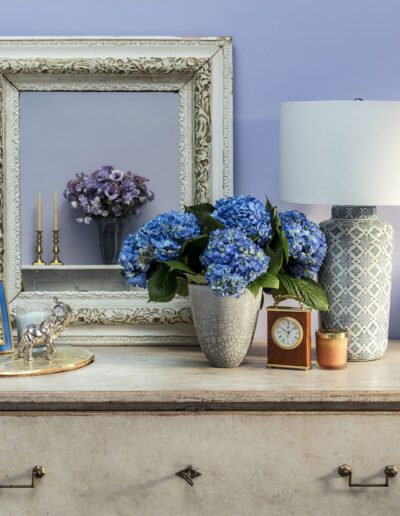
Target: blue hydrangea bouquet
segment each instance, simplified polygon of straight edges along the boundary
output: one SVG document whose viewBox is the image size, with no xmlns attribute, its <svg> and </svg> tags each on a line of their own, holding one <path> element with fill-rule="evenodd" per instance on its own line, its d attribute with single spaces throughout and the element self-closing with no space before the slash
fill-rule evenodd
<svg viewBox="0 0 400 516">
<path fill-rule="evenodd" d="M 305 215 L 297 211 L 278 212 L 268 200 L 265 205 L 253 196 L 235 196 L 218 200 L 214 206 L 208 203 L 187 207 L 182 211 L 172 211 L 157 216 L 149 221 L 136 232 L 127 237 L 120 252 L 119 261 L 129 284 L 148 289 L 150 301 L 167 302 L 177 294 L 186 296 L 188 283 L 208 285 L 217 296 L 231 296 L 240 297 L 248 288 L 256 297 L 263 288 L 278 301 L 289 296 L 312 308 L 324 311 L 328 309 L 327 298 L 324 291 L 314 279 L 325 257 L 326 244 L 324 235 L 316 224 L 307 219 Z"/>
</svg>

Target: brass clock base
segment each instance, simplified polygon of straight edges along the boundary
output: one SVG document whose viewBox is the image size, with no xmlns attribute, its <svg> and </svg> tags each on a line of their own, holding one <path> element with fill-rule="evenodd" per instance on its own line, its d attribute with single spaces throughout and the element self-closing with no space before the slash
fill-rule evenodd
<svg viewBox="0 0 400 516">
<path fill-rule="evenodd" d="M 289 369 L 302 370 L 307 372 L 312 369 L 312 366 L 295 366 L 291 365 L 275 364 L 271 364 L 267 363 L 266 367 L 269 368 Z"/>
<path fill-rule="evenodd" d="M 54 358 L 50 362 L 46 357 L 46 349 L 43 347 L 34 348 L 32 362 L 28 362 L 25 358 L 19 358 L 17 353 L 0 356 L 0 377 L 32 376 L 49 374 L 77 369 L 85 366 L 91 363 L 94 359 L 95 355 L 89 350 L 75 346 L 65 346 L 61 345 L 57 347 L 57 352 Z"/>
</svg>

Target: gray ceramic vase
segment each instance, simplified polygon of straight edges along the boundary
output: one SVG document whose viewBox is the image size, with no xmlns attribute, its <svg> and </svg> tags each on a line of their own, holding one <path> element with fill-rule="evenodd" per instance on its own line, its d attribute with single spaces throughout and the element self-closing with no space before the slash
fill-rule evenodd
<svg viewBox="0 0 400 516">
<path fill-rule="evenodd" d="M 378 218 L 376 208 L 371 206 L 333 206 L 331 219 L 321 223 L 321 228 L 326 236 L 328 247 L 327 255 L 319 274 L 319 281 L 326 290 L 330 307 L 329 312 L 320 312 L 320 321 L 323 328 L 334 327 L 347 328 L 349 333 L 348 361 L 365 361 L 380 359 L 385 352 L 388 342 L 388 334 L 390 299 L 393 243 L 393 228 Z"/>
<path fill-rule="evenodd" d="M 209 286 L 189 284 L 189 290 L 191 307 L 196 333 L 202 350 L 212 366 L 223 368 L 231 368 L 240 366 L 247 354 L 252 343 L 261 302 L 262 290 L 255 298 L 250 291 L 246 290 L 244 294 L 238 298 L 216 296 Z"/>
</svg>

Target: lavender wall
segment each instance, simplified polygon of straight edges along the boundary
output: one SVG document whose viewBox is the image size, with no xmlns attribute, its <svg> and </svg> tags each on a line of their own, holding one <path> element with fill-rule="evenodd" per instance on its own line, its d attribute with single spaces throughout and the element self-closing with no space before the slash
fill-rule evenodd
<svg viewBox="0 0 400 516">
<path fill-rule="evenodd" d="M 235 48 L 235 193 L 254 193 L 261 197 L 267 192 L 274 202 L 278 200 L 278 148 L 279 102 L 286 100 L 301 100 L 350 99 L 357 97 L 368 99 L 400 100 L 400 32 L 399 28 L 400 4 L 397 0 L 138 0 L 71 0 L 60 2 L 49 0 L 14 0 L 3 4 L 0 25 L 0 35 L 233 35 Z M 391 337 L 400 337 L 400 319 L 397 315 L 400 305 L 400 245 L 396 249 L 392 302 Z M 387 208 L 380 210 L 381 215 L 395 226 L 398 244 L 400 240 L 400 208 Z M 305 211 L 317 221 L 329 215 L 329 207 L 304 207 Z"/>
<path fill-rule="evenodd" d="M 83 215 L 82 210 L 74 210 L 62 196 L 67 181 L 80 172 L 89 173 L 105 164 L 110 164 L 119 169 L 132 171 L 149 179 L 148 187 L 155 191 L 156 199 L 145 204 L 137 217 L 131 217 L 124 229 L 125 234 L 135 230 L 158 213 L 179 208 L 180 202 L 179 177 L 179 96 L 174 92 L 22 92 L 20 102 L 20 159 L 22 263 L 26 265 L 32 263 L 34 256 L 37 203 L 37 192 L 41 191 L 43 210 L 44 261 L 49 262 L 52 258 L 51 231 L 53 227 L 53 194 L 58 191 L 61 234 L 61 258 L 65 264 L 102 264 L 96 225 L 78 224 L 75 219 Z"/>
</svg>

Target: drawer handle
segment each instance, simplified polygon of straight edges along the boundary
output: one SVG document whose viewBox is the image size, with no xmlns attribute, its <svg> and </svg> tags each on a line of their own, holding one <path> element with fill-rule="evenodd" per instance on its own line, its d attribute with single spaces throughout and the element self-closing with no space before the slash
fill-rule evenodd
<svg viewBox="0 0 400 516">
<path fill-rule="evenodd" d="M 0 485 L 0 488 L 35 488 L 35 480 L 38 478 L 42 478 L 46 473 L 44 466 L 42 466 L 36 465 L 32 470 L 31 484 L 29 485 Z"/>
<path fill-rule="evenodd" d="M 177 472 L 176 475 L 184 479 L 190 486 L 194 486 L 193 479 L 199 476 L 201 476 L 201 473 L 196 469 L 192 467 L 194 466 L 188 466 L 182 470 Z"/>
<path fill-rule="evenodd" d="M 389 487 L 389 478 L 393 478 L 397 475 L 398 471 L 397 467 L 394 465 L 387 465 L 384 470 L 385 478 L 385 482 L 380 484 L 370 484 L 352 483 L 352 472 L 351 467 L 345 464 L 338 467 L 338 474 L 342 477 L 348 477 L 349 487 Z"/>
</svg>

